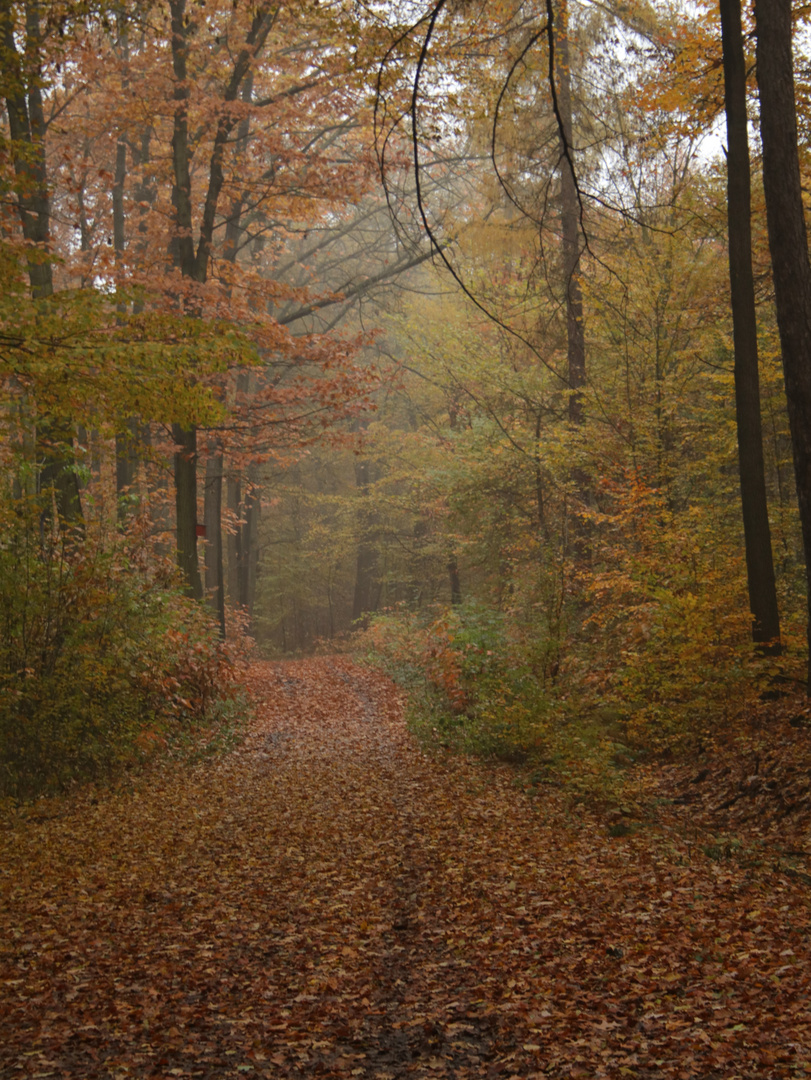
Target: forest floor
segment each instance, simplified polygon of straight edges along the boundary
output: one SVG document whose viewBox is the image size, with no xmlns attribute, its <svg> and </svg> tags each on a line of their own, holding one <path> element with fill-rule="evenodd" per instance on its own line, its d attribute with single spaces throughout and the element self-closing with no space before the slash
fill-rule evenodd
<svg viewBox="0 0 811 1080">
<path fill-rule="evenodd" d="M 574 805 L 562 790 L 544 784 L 526 795 L 515 771 L 460 759 L 426 757 L 406 731 L 397 691 L 382 677 L 337 657 L 253 666 L 249 677 L 256 711 L 244 742 L 224 757 L 193 766 L 167 763 L 114 790 L 80 793 L 4 814 L 0 826 L 0 1077 L 100 1077 L 447 1078 L 618 1077 L 696 1080 L 811 1076 L 811 879 L 805 870 L 809 836 L 803 819 L 771 832 L 762 809 L 720 841 L 711 828 L 704 792 L 734 792 L 725 813 L 744 802 L 753 808 L 770 783 L 767 765 L 730 787 L 724 764 L 709 766 L 703 777 L 673 770 L 655 780 L 665 793 L 656 819 Z"/>
</svg>

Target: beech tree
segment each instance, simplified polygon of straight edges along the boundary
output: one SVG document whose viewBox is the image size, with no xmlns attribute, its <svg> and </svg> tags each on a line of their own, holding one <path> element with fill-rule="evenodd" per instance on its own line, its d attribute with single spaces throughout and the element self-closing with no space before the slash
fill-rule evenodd
<svg viewBox="0 0 811 1080">
<path fill-rule="evenodd" d="M 760 400 L 757 325 L 752 260 L 750 169 L 746 99 L 746 71 L 741 22 L 740 0 L 720 0 L 723 47 L 727 133 L 727 204 L 731 307 L 734 339 L 736 408 L 742 508 L 747 564 L 749 601 L 753 619 L 752 635 L 755 643 L 780 651 L 780 627 L 766 493 Z"/>
<path fill-rule="evenodd" d="M 799 160 L 792 49 L 792 6 L 790 0 L 755 0 L 757 40 L 757 77 L 760 101 L 760 126 L 763 149 L 763 174 L 776 306 L 793 451 L 794 469 L 806 567 L 809 653 L 808 690 L 811 694 L 811 276 Z"/>
</svg>

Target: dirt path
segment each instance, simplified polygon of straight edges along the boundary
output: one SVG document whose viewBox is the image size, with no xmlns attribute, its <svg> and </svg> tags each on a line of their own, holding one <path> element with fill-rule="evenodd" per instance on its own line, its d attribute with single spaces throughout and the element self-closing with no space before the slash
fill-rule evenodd
<svg viewBox="0 0 811 1080">
<path fill-rule="evenodd" d="M 391 685 L 339 657 L 278 665 L 260 664 L 251 671 L 258 716 L 243 747 L 214 765 L 165 770 L 135 791 L 52 804 L 0 829 L 0 1077 L 268 1077 L 403 1078 L 556 1077 L 709 1078 L 811 1076 L 811 953 L 808 887 L 764 869 L 708 859 L 680 840 L 650 831 L 613 839 L 601 821 L 568 808 L 554 790 L 532 801 L 515 789 L 510 772 L 424 758 L 405 731 Z"/>
</svg>

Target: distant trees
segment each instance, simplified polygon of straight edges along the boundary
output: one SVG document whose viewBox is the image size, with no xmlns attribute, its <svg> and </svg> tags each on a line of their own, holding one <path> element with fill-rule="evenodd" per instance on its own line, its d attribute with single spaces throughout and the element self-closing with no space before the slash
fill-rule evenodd
<svg viewBox="0 0 811 1080">
<path fill-rule="evenodd" d="M 40 492 L 42 533 L 63 523 L 151 532 L 158 552 L 173 551 L 187 594 L 208 599 L 225 634 L 228 602 L 252 612 L 276 644 L 302 648 L 390 603 L 487 601 L 533 622 L 550 679 L 586 654 L 607 672 L 598 634 L 617 634 L 621 671 L 604 677 L 647 694 L 639 658 L 653 639 L 668 640 L 682 667 L 694 659 L 680 636 L 738 642 L 741 590 L 747 581 L 752 635 L 762 647 L 780 640 L 779 593 L 790 645 L 797 548 L 789 517 L 774 331 L 764 299 L 764 245 L 751 229 L 746 124 L 746 73 L 737 0 L 721 0 L 729 153 L 726 196 L 716 166 L 695 157 L 701 131 L 723 106 L 718 63 L 699 68 L 708 49 L 721 61 L 716 8 L 703 7 L 693 20 L 644 5 L 432 3 L 411 23 L 397 6 L 206 3 L 176 0 L 93 9 L 2 2 L 2 223 L 4 455 L 16 494 Z M 765 186 L 781 342 L 802 516 L 811 513 L 804 411 L 807 263 L 796 139 L 784 120 L 796 92 L 786 72 L 787 3 L 757 8 Z M 713 557 L 731 567 L 716 608 L 699 578 L 718 584 Z M 765 443 L 760 432 L 758 373 L 772 422 Z M 737 496 L 743 501 L 744 545 L 736 541 Z M 785 520 L 769 522 L 768 499 L 786 508 Z M 777 579 L 772 568 L 770 525 L 779 557 Z"/>
</svg>

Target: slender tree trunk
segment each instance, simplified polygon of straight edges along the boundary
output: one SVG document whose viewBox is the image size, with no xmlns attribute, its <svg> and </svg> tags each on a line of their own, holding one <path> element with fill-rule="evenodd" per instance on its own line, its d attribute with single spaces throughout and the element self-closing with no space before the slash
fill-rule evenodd
<svg viewBox="0 0 811 1080">
<path fill-rule="evenodd" d="M 173 436 L 176 447 L 174 462 L 176 505 L 176 526 L 177 562 L 183 576 L 186 593 L 196 599 L 203 599 L 203 589 L 197 554 L 197 445 L 196 429 L 186 430 L 175 424 L 173 428 Z"/>
<path fill-rule="evenodd" d="M 170 0 L 173 74 L 175 78 L 173 97 L 175 104 L 172 142 L 174 231 L 170 239 L 169 250 L 173 262 L 186 278 L 195 279 L 195 258 L 192 222 L 191 182 L 188 116 L 190 89 L 187 73 L 188 24 L 186 18 L 186 0 Z M 197 509 L 197 432 L 195 427 L 185 428 L 173 423 L 173 437 L 177 448 L 174 457 L 177 559 L 184 581 L 187 594 L 200 600 L 203 595 L 196 539 Z"/>
<path fill-rule="evenodd" d="M 353 597 L 352 620 L 356 622 L 373 609 L 373 588 L 375 577 L 375 551 L 371 545 L 362 540 L 359 544 L 357 552 L 355 582 Z"/>
<path fill-rule="evenodd" d="M 116 434 L 115 444 L 117 507 L 118 522 L 123 522 L 130 516 L 131 506 L 123 496 L 129 493 L 136 479 L 138 463 L 137 445 L 140 432 L 140 425 L 134 416 L 126 420 L 124 429 Z M 127 146 L 123 133 L 119 133 L 116 146 L 114 181 L 112 191 L 113 225 L 113 243 L 117 267 L 120 268 L 125 253 L 126 243 L 124 195 L 127 172 Z M 128 38 L 125 16 L 121 15 L 119 19 L 119 39 L 121 47 L 121 58 L 125 64 L 129 61 Z M 126 92 L 130 80 L 125 76 L 122 87 Z M 118 310 L 124 311 L 124 305 Z"/>
<path fill-rule="evenodd" d="M 235 605 L 239 604 L 239 574 L 238 570 L 241 559 L 241 526 L 237 525 L 233 532 L 228 533 L 226 539 L 227 571 L 227 594 L 231 603 Z M 226 496 L 228 509 L 234 521 L 239 521 L 241 506 L 241 485 L 239 479 L 228 476 L 226 482 Z"/>
<path fill-rule="evenodd" d="M 369 461 L 357 458 L 355 466 L 356 487 L 361 500 L 361 509 L 357 516 L 357 521 L 359 532 L 356 560 L 356 569 L 353 599 L 352 619 L 355 623 L 374 608 L 373 591 L 375 580 L 376 552 L 369 536 L 371 523 L 363 503 L 367 497 L 371 478 Z"/>
<path fill-rule="evenodd" d="M 562 253 L 562 267 L 566 299 L 567 351 L 569 389 L 569 419 L 579 425 L 583 419 L 582 389 L 586 382 L 586 366 L 580 260 L 580 206 L 574 169 L 573 126 L 570 57 L 566 8 L 562 6 L 560 27 L 556 36 L 557 56 L 556 72 L 558 84 L 557 93 L 563 145 L 560 165 Z"/>
<path fill-rule="evenodd" d="M 215 439 L 209 442 L 206 465 L 204 522 L 206 533 L 205 560 L 205 575 L 206 593 L 218 618 L 221 636 L 224 640 L 226 636 L 225 601 L 225 588 L 223 568 L 222 519 L 222 496 L 224 460 L 221 447 Z"/>
<path fill-rule="evenodd" d="M 766 491 L 759 384 L 757 328 L 752 260 L 750 168 L 746 103 L 746 74 L 742 32 L 740 0 L 720 0 L 724 66 L 728 153 L 727 158 L 729 259 L 735 366 L 735 393 L 742 509 L 753 641 L 763 648 L 779 652 L 780 628 Z"/>
<path fill-rule="evenodd" d="M 457 559 L 455 554 L 452 554 L 448 563 L 448 568 L 452 605 L 458 605 L 462 603 L 462 591 Z"/>
<path fill-rule="evenodd" d="M 123 522 L 130 514 L 127 504 L 123 497 L 128 494 L 136 481 L 139 458 L 137 450 L 142 435 L 141 426 L 136 418 L 132 417 L 127 420 L 126 431 L 116 435 L 115 440 L 116 482 L 116 490 L 119 497 L 117 508 L 118 519 Z"/>
<path fill-rule="evenodd" d="M 240 559 L 238 566 L 238 588 L 239 602 L 249 616 L 253 614 L 258 570 L 258 545 L 257 540 L 260 509 L 260 502 L 258 492 L 250 482 L 250 477 L 243 504 L 244 523 L 241 528 Z"/>
<path fill-rule="evenodd" d="M 778 327 L 780 335 L 798 501 L 806 565 L 809 655 L 811 661 L 811 272 L 799 164 L 792 52 L 791 0 L 755 0 L 757 36 L 757 73 L 760 101 L 764 185 Z M 808 675 L 808 690 L 811 695 L 811 662 Z"/>
<path fill-rule="evenodd" d="M 219 200 L 224 181 L 223 161 L 227 144 L 237 120 L 233 110 L 223 109 L 218 119 L 208 166 L 207 184 L 196 251 L 194 241 L 191 171 L 192 150 L 188 127 L 190 88 L 187 67 L 188 44 L 194 25 L 187 17 L 187 0 L 169 0 L 173 73 L 175 81 L 172 146 L 174 229 L 169 250 L 174 263 L 185 277 L 201 284 L 206 283 L 213 244 L 213 236 Z M 264 43 L 278 15 L 279 7 L 266 0 L 256 5 L 251 27 L 242 48 L 235 55 L 232 70 L 222 97 L 223 104 L 234 102 L 250 73 L 252 62 Z M 196 498 L 196 453 L 175 455 L 176 466 L 180 465 L 183 475 L 175 475 L 178 513 L 190 513 L 191 497 L 180 497 L 180 487 L 193 489 Z M 182 567 L 189 593 L 196 595 L 200 575 L 196 549 L 187 551 L 180 539 L 182 533 L 185 538 L 195 522 L 177 519 L 178 551 L 184 561 Z M 176 426 L 174 439 L 182 444 L 196 442 L 196 429 L 182 430 Z M 189 314 L 200 314 L 192 309 Z"/>
<path fill-rule="evenodd" d="M 543 477 L 540 440 L 541 434 L 542 413 L 539 405 L 535 420 L 535 436 L 533 456 L 535 475 L 535 495 L 538 524 L 542 532 L 548 537 L 548 532 L 545 509 L 544 481 Z"/>
<path fill-rule="evenodd" d="M 562 253 L 562 270 L 565 293 L 567 343 L 567 374 L 569 389 L 568 416 L 572 425 L 581 426 L 584 420 L 583 389 L 586 384 L 586 359 L 581 274 L 582 235 L 581 206 L 575 171 L 573 136 L 574 129 L 571 84 L 571 58 L 569 42 L 568 0 L 560 3 L 554 38 L 556 55 L 554 73 L 556 78 L 561 147 L 560 174 L 560 198 Z M 572 554 L 581 563 L 587 554 L 587 532 L 584 519 L 576 513 L 571 520 Z M 581 504 L 587 504 L 589 484 L 587 474 L 576 463 L 572 471 L 572 480 Z"/>
<path fill-rule="evenodd" d="M 222 524 L 222 497 L 225 463 L 221 444 L 214 439 L 210 444 L 204 492 L 204 519 L 206 530 L 205 568 L 206 592 L 213 602 L 219 621 L 221 636 L 226 638 L 224 552 L 224 544 Z M 223 250 L 223 258 L 232 263 L 236 263 L 242 227 L 243 200 L 237 199 L 232 204 L 226 222 Z M 240 123 L 237 130 L 237 143 L 241 148 L 246 144 L 250 131 L 250 120 L 246 117 Z M 252 98 L 253 74 L 249 71 L 242 90 L 242 100 L 247 104 Z M 246 383 L 244 376 L 238 376 L 238 388 Z M 239 589 L 236 585 L 230 592 L 233 598 Z M 236 559 L 231 560 L 229 551 L 229 566 L 236 566 Z M 238 515 L 239 509 L 238 503 L 233 509 Z M 225 395 L 224 384 L 220 390 Z M 225 497 L 230 499 L 230 490 Z"/>
</svg>

